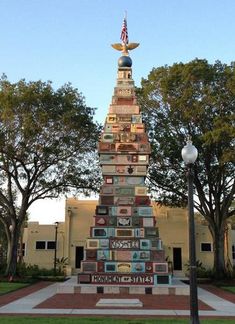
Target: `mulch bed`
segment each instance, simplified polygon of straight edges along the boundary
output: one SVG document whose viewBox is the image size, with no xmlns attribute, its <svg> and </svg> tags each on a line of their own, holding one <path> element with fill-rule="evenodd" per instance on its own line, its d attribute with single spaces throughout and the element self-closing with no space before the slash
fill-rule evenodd
<svg viewBox="0 0 235 324">
<path fill-rule="evenodd" d="M 39 290 L 48 286 L 52 284 L 51 282 L 39 282 L 29 286 L 19 289 L 15 291 L 10 292 L 3 295 L 0 295 L 0 307 L 12 302 L 18 299 L 26 296 Z"/>
<path fill-rule="evenodd" d="M 218 287 L 211 285 L 200 285 L 200 287 L 216 295 L 217 296 L 222 298 L 233 303 L 235 303 L 235 294 L 232 293 L 224 290 Z"/>
<path fill-rule="evenodd" d="M 189 310 L 189 296 L 162 295 L 131 295 L 97 294 L 80 294 L 57 294 L 48 299 L 37 306 L 36 308 L 67 309 L 100 309 L 104 308 L 107 309 L 107 307 L 96 307 L 96 303 L 102 298 L 111 299 L 133 299 L 138 298 L 143 304 L 143 308 L 136 307 L 138 308 L 131 307 L 131 309 L 143 309 L 180 310 Z M 214 309 L 204 303 L 199 300 L 199 310 L 212 310 Z M 113 309 L 115 308 L 126 309 L 124 307 L 109 307 Z"/>
</svg>

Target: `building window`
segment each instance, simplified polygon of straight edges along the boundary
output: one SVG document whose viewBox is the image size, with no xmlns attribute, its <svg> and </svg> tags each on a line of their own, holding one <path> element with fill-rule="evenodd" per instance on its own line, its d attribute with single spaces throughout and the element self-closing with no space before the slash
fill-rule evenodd
<svg viewBox="0 0 235 324">
<path fill-rule="evenodd" d="M 36 250 L 42 249 L 46 249 L 46 242 L 44 241 L 36 241 Z"/>
<path fill-rule="evenodd" d="M 235 260 L 235 245 L 232 245 L 232 259 Z"/>
<path fill-rule="evenodd" d="M 54 250 L 56 246 L 55 245 L 55 241 L 48 241 L 47 244 L 47 249 L 51 249 Z"/>
<path fill-rule="evenodd" d="M 22 242 L 21 251 L 23 257 L 26 256 L 26 245 L 27 244 L 23 243 Z M 20 251 L 19 250 L 19 252 L 20 252 Z"/>
<path fill-rule="evenodd" d="M 26 256 L 26 244 L 24 243 L 22 243 L 22 256 Z"/>
<path fill-rule="evenodd" d="M 55 250 L 55 241 L 36 241 L 36 250 Z"/>
<path fill-rule="evenodd" d="M 201 243 L 201 252 L 212 252 L 212 243 Z"/>
<path fill-rule="evenodd" d="M 19 243 L 18 246 L 17 250 L 17 254 L 19 257 L 23 257 L 26 256 L 26 244 L 24 243 Z"/>
</svg>

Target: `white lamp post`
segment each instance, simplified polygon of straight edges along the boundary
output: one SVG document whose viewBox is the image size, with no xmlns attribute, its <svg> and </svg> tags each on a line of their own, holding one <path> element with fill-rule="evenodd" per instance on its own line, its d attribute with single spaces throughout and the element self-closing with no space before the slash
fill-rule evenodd
<svg viewBox="0 0 235 324">
<path fill-rule="evenodd" d="M 187 168 L 188 190 L 188 206 L 189 228 L 189 251 L 190 273 L 190 323 L 196 324 L 200 324 L 198 313 L 198 303 L 197 284 L 196 261 L 195 233 L 194 214 L 193 191 L 193 184 L 194 176 L 193 165 L 197 158 L 198 154 L 196 147 L 192 145 L 192 141 L 188 137 L 187 144 L 183 148 L 181 152 L 182 156 Z"/>
</svg>

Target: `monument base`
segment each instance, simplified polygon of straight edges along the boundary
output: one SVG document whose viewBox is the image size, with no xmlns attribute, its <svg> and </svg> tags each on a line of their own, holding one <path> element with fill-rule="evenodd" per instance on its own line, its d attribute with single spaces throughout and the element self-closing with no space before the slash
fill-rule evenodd
<svg viewBox="0 0 235 324">
<path fill-rule="evenodd" d="M 170 284 L 160 284 L 156 286 L 150 285 L 143 285 L 117 284 L 116 285 L 110 284 L 93 284 L 85 283 L 81 284 L 77 282 L 77 277 L 73 276 L 72 278 L 59 285 L 57 289 L 57 294 L 72 294 L 76 293 L 85 294 L 104 294 L 137 295 L 147 294 L 160 295 L 189 295 L 189 285 L 187 285 L 178 279 L 170 276 Z"/>
<path fill-rule="evenodd" d="M 171 275 L 167 274 L 162 274 L 140 273 L 94 273 L 88 274 L 90 273 L 78 273 L 78 284 L 83 284 L 106 285 L 112 285 L 137 286 L 135 285 L 142 286 L 156 286 L 160 284 L 171 284 Z"/>
</svg>

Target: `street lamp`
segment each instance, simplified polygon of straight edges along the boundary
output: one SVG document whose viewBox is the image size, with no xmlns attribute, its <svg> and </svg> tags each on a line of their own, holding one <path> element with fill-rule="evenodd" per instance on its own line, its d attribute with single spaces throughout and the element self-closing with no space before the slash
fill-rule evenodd
<svg viewBox="0 0 235 324">
<path fill-rule="evenodd" d="M 194 214 L 193 191 L 193 185 L 194 175 L 193 166 L 198 156 L 198 152 L 196 148 L 192 143 L 191 139 L 188 137 L 187 144 L 182 148 L 181 154 L 187 168 L 188 192 L 188 206 L 189 228 L 189 252 L 190 274 L 190 323 L 196 324 L 200 323 L 198 313 L 198 303 L 197 284 L 196 261 L 195 233 Z"/>
<path fill-rule="evenodd" d="M 57 251 L 57 240 L 58 230 L 59 222 L 55 222 L 55 240 L 54 255 L 54 276 L 56 276 L 56 267 Z"/>
</svg>

